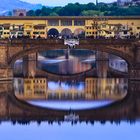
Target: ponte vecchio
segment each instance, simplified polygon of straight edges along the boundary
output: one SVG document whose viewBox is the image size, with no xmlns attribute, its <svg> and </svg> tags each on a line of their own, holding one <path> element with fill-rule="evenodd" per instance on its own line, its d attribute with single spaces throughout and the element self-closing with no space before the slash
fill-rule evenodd
<svg viewBox="0 0 140 140">
<path fill-rule="evenodd" d="M 69 45 L 65 45 L 65 39 L 76 38 L 79 42 L 79 44 L 75 45 L 75 49 L 86 49 L 93 50 L 110 53 L 118 56 L 124 59 L 128 64 L 128 68 L 129 78 L 135 80 L 140 80 L 140 40 L 139 42 L 140 34 L 140 16 L 134 17 L 86 17 L 81 17 L 0 17 L 0 78 L 13 78 L 13 65 L 16 60 L 25 56 L 42 51 L 61 49 L 67 49 Z"/>
</svg>

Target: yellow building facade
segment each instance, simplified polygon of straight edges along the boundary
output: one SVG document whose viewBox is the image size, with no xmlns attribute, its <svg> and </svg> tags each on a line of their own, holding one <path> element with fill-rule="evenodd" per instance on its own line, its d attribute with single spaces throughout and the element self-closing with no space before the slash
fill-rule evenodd
<svg viewBox="0 0 140 140">
<path fill-rule="evenodd" d="M 99 100 L 104 99 L 116 99 L 114 100 L 120 99 L 126 95 L 127 93 L 127 81 L 123 79 L 119 78 L 115 79 L 109 78 L 108 79 L 104 78 L 92 78 L 90 77 L 85 79 L 85 98 L 89 100 L 90 99 L 95 99 Z"/>
<path fill-rule="evenodd" d="M 113 37 L 118 36 L 123 37 L 133 35 L 136 37 L 140 37 L 140 16 L 134 17 L 86 17 L 82 16 L 84 17 L 0 17 L 0 37 L 3 38 L 9 38 L 13 31 L 15 31 L 17 35 L 16 36 L 24 35 L 33 38 L 41 37 L 42 38 L 63 36 L 67 37 L 76 36 L 92 37 L 96 38 L 101 36 L 106 37 Z"/>
<path fill-rule="evenodd" d="M 19 85 L 20 89 L 18 89 L 15 91 L 16 95 L 19 99 L 23 99 L 27 100 L 25 99 L 29 100 L 34 99 L 38 100 L 41 99 L 46 99 L 47 95 L 47 79 L 45 78 L 27 78 L 23 79 L 17 79 L 18 85 Z M 19 84 L 20 82 L 21 84 L 20 86 Z"/>
</svg>

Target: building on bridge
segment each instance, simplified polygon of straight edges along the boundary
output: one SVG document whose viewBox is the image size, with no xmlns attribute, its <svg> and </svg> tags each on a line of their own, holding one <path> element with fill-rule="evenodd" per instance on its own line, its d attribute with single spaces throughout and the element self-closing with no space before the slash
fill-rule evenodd
<svg viewBox="0 0 140 140">
<path fill-rule="evenodd" d="M 138 37 L 140 37 L 140 17 L 138 16 L 136 17 L 0 17 L 0 37 L 3 38 L 16 37 L 27 36 L 33 38 L 38 38 L 57 37 L 62 38 L 62 37 L 66 38 L 75 37 L 89 37 L 94 38 L 103 37 L 107 38 L 114 37 L 120 37 L 120 38 L 133 36 Z"/>
</svg>

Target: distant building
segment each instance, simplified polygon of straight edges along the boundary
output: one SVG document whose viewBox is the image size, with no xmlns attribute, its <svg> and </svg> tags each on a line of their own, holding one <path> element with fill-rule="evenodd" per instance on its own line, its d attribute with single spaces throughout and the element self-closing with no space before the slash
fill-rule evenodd
<svg viewBox="0 0 140 140">
<path fill-rule="evenodd" d="M 132 0 L 132 5 L 140 5 L 140 0 Z"/>
<path fill-rule="evenodd" d="M 16 16 L 26 16 L 26 12 L 27 13 L 25 9 L 14 9 L 13 12 L 13 14 L 11 15 Z"/>
<path fill-rule="evenodd" d="M 134 5 L 132 6 L 136 5 L 140 5 L 140 0 L 117 0 L 118 5 L 121 6 L 123 6 Z"/>
<path fill-rule="evenodd" d="M 133 1 L 131 0 L 117 0 L 117 2 L 119 6 L 123 6 Z"/>
</svg>

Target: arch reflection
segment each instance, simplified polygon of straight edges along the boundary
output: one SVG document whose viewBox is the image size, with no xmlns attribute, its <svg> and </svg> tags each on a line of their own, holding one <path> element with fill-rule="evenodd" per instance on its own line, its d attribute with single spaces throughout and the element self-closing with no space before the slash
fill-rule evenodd
<svg viewBox="0 0 140 140">
<path fill-rule="evenodd" d="M 50 81 L 45 78 L 15 78 L 14 81 L 15 94 L 18 99 L 24 100 L 34 105 L 38 105 L 38 106 L 54 108 L 65 109 L 77 109 L 94 108 L 106 105 L 116 101 L 119 100 L 123 99 L 127 93 L 127 87 L 128 89 L 127 81 L 126 79 L 120 78 L 92 78 L 90 77 L 85 79 L 85 81 L 75 82 L 77 81 L 71 81 L 67 82 L 57 81 L 58 82 Z"/>
</svg>

